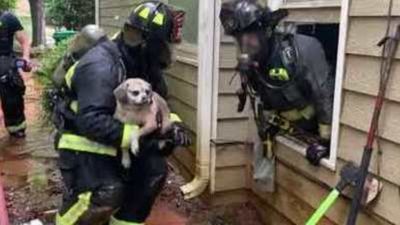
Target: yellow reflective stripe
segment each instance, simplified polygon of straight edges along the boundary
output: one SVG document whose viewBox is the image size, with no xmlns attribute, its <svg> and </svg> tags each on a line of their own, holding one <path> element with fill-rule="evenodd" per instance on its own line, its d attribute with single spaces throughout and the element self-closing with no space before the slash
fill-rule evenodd
<svg viewBox="0 0 400 225">
<path fill-rule="evenodd" d="M 69 68 L 65 76 L 65 79 L 67 87 L 71 89 L 72 81 L 72 79 L 74 75 L 76 67 L 78 64 L 78 62 L 77 62 Z"/>
<path fill-rule="evenodd" d="M 84 137 L 72 134 L 63 134 L 60 139 L 58 145 L 58 149 L 72 150 L 77 151 L 91 153 L 99 154 L 104 155 L 115 156 L 117 155 L 117 151 L 115 148 L 104 145 L 97 142 L 92 141 Z"/>
<path fill-rule="evenodd" d="M 115 33 L 111 38 L 111 40 L 115 40 L 120 34 L 122 32 L 119 31 Z"/>
<path fill-rule="evenodd" d="M 78 102 L 76 101 L 72 101 L 70 104 L 70 109 L 75 113 L 79 112 L 78 111 Z"/>
<path fill-rule="evenodd" d="M 313 106 L 311 105 L 308 106 L 301 110 L 296 109 L 280 112 L 279 115 L 290 121 L 296 121 L 304 118 L 308 120 L 312 118 L 315 114 L 315 110 Z"/>
<path fill-rule="evenodd" d="M 113 215 L 110 220 L 109 225 L 144 225 L 145 223 L 130 222 L 126 221 L 124 221 L 116 219 Z"/>
<path fill-rule="evenodd" d="M 164 15 L 160 13 L 156 13 L 156 14 L 152 22 L 158 25 L 162 26 L 164 23 L 164 17 L 165 17 Z"/>
<path fill-rule="evenodd" d="M 288 81 L 290 79 L 289 76 L 288 71 L 284 68 L 273 68 L 275 69 L 270 69 L 269 74 L 269 75 L 271 78 L 283 81 Z"/>
<path fill-rule="evenodd" d="M 142 17 L 142 18 L 147 20 L 149 16 L 150 12 L 150 8 L 146 7 L 140 11 L 139 16 Z"/>
<path fill-rule="evenodd" d="M 129 149 L 131 144 L 131 137 L 133 133 L 134 132 L 138 132 L 139 128 L 137 125 L 129 124 L 125 124 L 124 127 L 123 131 L 123 135 L 121 144 L 121 148 L 124 149 Z"/>
<path fill-rule="evenodd" d="M 322 139 L 329 140 L 331 139 L 331 125 L 325 124 L 319 124 L 319 130 L 320 136 Z"/>
<path fill-rule="evenodd" d="M 9 132 L 14 133 L 12 132 L 17 132 L 21 130 L 26 129 L 27 126 L 25 121 L 17 125 L 13 126 L 9 126 L 6 128 Z"/>
<path fill-rule="evenodd" d="M 91 192 L 85 192 L 87 193 L 80 194 L 78 197 L 78 201 L 62 216 L 58 214 L 57 213 L 56 220 L 56 225 L 74 225 L 83 214 L 88 210 L 90 205 L 90 201 L 92 194 Z"/>
<path fill-rule="evenodd" d="M 176 114 L 175 113 L 171 113 L 170 116 L 171 123 L 172 122 L 182 122 L 181 118 Z"/>
</svg>

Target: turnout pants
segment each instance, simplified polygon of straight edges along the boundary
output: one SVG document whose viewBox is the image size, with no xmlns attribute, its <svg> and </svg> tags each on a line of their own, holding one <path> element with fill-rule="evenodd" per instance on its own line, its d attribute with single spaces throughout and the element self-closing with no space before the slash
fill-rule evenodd
<svg viewBox="0 0 400 225">
<path fill-rule="evenodd" d="M 4 116 L 4 120 L 6 128 L 10 134 L 12 134 L 20 131 L 24 131 L 26 129 L 26 125 L 24 111 L 24 100 L 23 96 L 25 93 L 25 86 L 22 78 L 20 74 L 15 70 L 12 75 L 10 75 L 5 79 L 0 82 L 0 91 L 1 105 L 3 112 Z"/>
<path fill-rule="evenodd" d="M 65 186 L 62 207 L 56 219 L 56 225 L 103 225 L 108 223 L 112 225 L 130 225 L 143 224 L 150 213 L 154 201 L 164 185 L 167 173 L 167 166 L 165 158 L 158 153 L 155 149 L 144 148 L 141 152 L 146 152 L 146 154 L 140 154 L 136 157 L 132 157 L 132 165 L 130 169 L 126 170 L 121 167 L 121 157 L 117 157 L 81 152 L 74 150 L 64 149 L 60 149 L 60 167 Z"/>
</svg>

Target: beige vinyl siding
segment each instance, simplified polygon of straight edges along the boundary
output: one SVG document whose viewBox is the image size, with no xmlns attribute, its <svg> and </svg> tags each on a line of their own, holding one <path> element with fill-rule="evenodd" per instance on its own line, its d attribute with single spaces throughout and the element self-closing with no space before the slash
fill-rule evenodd
<svg viewBox="0 0 400 225">
<path fill-rule="evenodd" d="M 345 59 L 346 69 L 343 86 L 340 135 L 338 154 L 337 172 L 332 172 L 323 167 L 314 167 L 309 165 L 301 155 L 285 146 L 278 144 L 277 149 L 278 164 L 276 180 L 277 186 L 277 192 L 273 194 L 254 192 L 257 197 L 256 205 L 262 213 L 267 213 L 272 207 L 278 220 L 287 219 L 283 224 L 304 224 L 315 208 L 319 206 L 320 202 L 329 192 L 331 187 L 335 186 L 340 178 L 338 173 L 348 160 L 360 162 L 368 130 L 374 107 L 374 97 L 378 93 L 381 49 L 375 45 L 382 39 L 386 29 L 386 16 L 389 0 L 385 0 L 377 2 L 373 0 L 351 0 L 350 15 Z M 369 208 L 368 212 L 364 211 L 360 214 L 358 224 L 379 225 L 400 224 L 400 196 L 399 192 L 400 182 L 400 128 L 400 94 L 399 60 L 395 61 L 393 69 L 394 76 L 389 85 L 387 97 L 381 119 L 380 132 L 381 137 L 380 144 L 383 152 L 379 176 L 382 180 L 384 187 L 378 201 Z M 324 219 L 320 224 L 345 224 L 350 204 L 349 198 L 351 194 L 347 191 L 346 198 L 340 198 L 329 211 Z M 324 15 L 339 15 L 340 9 L 298 9 L 289 19 L 290 21 L 303 22 L 313 20 Z M 377 150 L 372 157 L 370 171 L 377 176 Z M 400 1 L 394 1 L 394 15 L 400 16 Z M 321 19 L 321 22 L 339 21 L 340 18 Z M 265 219 L 266 224 L 275 224 L 269 221 Z M 395 25 L 399 19 L 395 19 Z M 400 53 L 396 56 L 400 59 Z"/>
<path fill-rule="evenodd" d="M 246 111 L 242 113 L 237 112 L 238 99 L 235 93 L 240 86 L 240 80 L 239 76 L 235 77 L 231 84 L 229 84 L 235 73 L 236 59 L 236 49 L 232 39 L 223 36 L 221 37 L 220 50 L 220 67 L 219 76 L 217 122 L 217 142 L 221 144 L 216 144 L 216 151 L 215 184 L 214 190 L 222 194 L 228 191 L 244 189 L 249 187 L 249 174 L 248 160 L 249 156 L 246 146 L 238 144 L 224 144 L 222 143 L 242 142 L 246 142 L 248 134 L 247 130 L 248 122 L 248 116 Z"/>
</svg>

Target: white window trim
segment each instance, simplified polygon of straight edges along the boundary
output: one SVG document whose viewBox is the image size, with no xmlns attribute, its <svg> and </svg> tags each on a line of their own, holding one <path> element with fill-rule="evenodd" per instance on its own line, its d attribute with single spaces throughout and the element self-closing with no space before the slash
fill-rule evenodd
<svg viewBox="0 0 400 225">
<path fill-rule="evenodd" d="M 337 62 L 335 83 L 333 116 L 332 123 L 331 145 L 330 148 L 331 150 L 329 159 L 324 159 L 321 161 L 321 165 L 333 171 L 336 171 L 338 153 L 339 149 L 339 140 L 340 122 L 340 118 L 342 99 L 343 82 L 345 71 L 345 55 L 348 26 L 349 14 L 349 8 L 350 0 L 342 0 L 341 14 L 340 23 L 339 38 L 338 49 Z M 293 140 L 290 138 L 283 136 L 278 136 L 276 140 L 290 149 L 300 153 L 304 156 L 306 155 L 306 147 Z"/>
<path fill-rule="evenodd" d="M 283 0 L 282 7 L 283 8 L 289 9 L 294 8 L 316 8 L 335 7 L 341 7 L 341 3 L 345 0 L 304 0 L 296 2 L 291 2 L 287 0 Z"/>
</svg>

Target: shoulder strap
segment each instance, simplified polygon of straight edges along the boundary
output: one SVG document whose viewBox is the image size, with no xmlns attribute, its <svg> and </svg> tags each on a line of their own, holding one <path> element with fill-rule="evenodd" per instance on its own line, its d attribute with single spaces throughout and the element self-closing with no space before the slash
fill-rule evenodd
<svg viewBox="0 0 400 225">
<path fill-rule="evenodd" d="M 285 33 L 280 36 L 280 41 L 279 39 L 280 47 L 280 55 L 284 66 L 289 72 L 291 74 L 296 78 L 300 70 L 300 58 L 297 46 L 294 40 L 294 38 L 293 34 L 291 34 Z"/>
<path fill-rule="evenodd" d="M 120 83 L 127 79 L 127 71 L 124 63 L 122 59 L 122 55 L 116 43 L 112 41 L 108 41 L 105 45 L 104 43 L 104 48 L 112 55 L 115 63 L 116 64 L 118 65 L 118 74 L 119 72 L 118 79 Z"/>
</svg>

